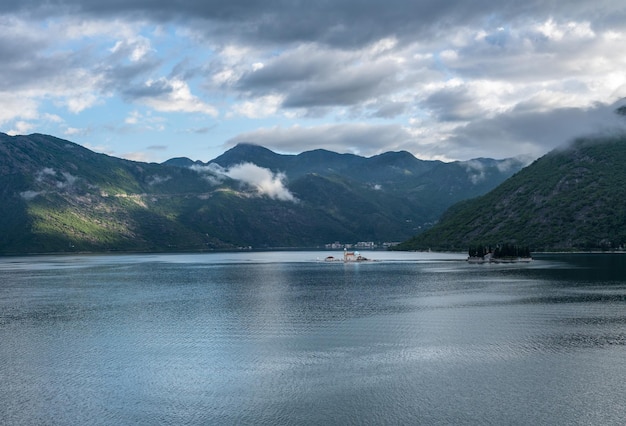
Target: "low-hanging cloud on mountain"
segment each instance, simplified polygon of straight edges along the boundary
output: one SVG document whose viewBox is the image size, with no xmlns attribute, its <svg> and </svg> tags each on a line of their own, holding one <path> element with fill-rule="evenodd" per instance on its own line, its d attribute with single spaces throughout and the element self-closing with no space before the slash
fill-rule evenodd
<svg viewBox="0 0 626 426">
<path fill-rule="evenodd" d="M 246 162 L 228 168 L 224 168 L 217 164 L 213 163 L 203 166 L 194 165 L 190 168 L 205 175 L 205 178 L 212 184 L 216 185 L 222 183 L 225 177 L 238 181 L 243 185 L 254 190 L 257 195 L 279 200 L 296 202 L 297 200 L 293 194 L 285 186 L 286 175 L 283 173 L 274 173 L 269 169 L 260 167 L 250 162 Z"/>
<path fill-rule="evenodd" d="M 80 177 L 75 176 L 68 172 L 62 171 L 58 171 L 50 167 L 44 167 L 35 174 L 35 185 L 38 190 L 32 189 L 21 192 L 19 194 L 21 198 L 27 201 L 32 200 L 38 196 L 53 192 L 61 192 L 72 191 Z"/>
<path fill-rule="evenodd" d="M 243 163 L 232 167 L 225 173 L 231 178 L 237 180 L 255 189 L 259 194 L 267 196 L 271 198 L 286 201 L 294 201 L 296 200 L 292 193 L 284 186 L 284 182 L 287 176 L 283 173 L 274 173 L 268 169 L 260 167 L 252 163 Z"/>
</svg>

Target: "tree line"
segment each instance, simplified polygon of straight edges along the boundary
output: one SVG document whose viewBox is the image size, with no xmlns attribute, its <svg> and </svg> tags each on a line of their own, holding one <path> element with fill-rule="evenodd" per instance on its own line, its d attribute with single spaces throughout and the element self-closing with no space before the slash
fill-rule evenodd
<svg viewBox="0 0 626 426">
<path fill-rule="evenodd" d="M 527 246 L 520 246 L 508 243 L 503 244 L 499 244 L 492 248 L 492 246 L 478 245 L 474 245 L 469 247 L 468 253 L 470 257 L 483 257 L 491 252 L 493 258 L 530 258 L 531 256 L 530 248 Z"/>
</svg>

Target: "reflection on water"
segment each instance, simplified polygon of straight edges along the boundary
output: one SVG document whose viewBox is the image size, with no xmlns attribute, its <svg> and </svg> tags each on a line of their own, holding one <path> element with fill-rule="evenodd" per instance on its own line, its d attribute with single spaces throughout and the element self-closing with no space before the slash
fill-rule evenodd
<svg viewBox="0 0 626 426">
<path fill-rule="evenodd" d="M 138 255 L 0 258 L 0 408 L 5 424 L 519 424 L 621 424 L 626 416 L 625 394 L 626 358 L 626 273 L 622 255 L 546 255 L 529 264 L 497 265 L 467 265 L 461 255 L 374 252 L 365 255 L 378 261 L 356 264 L 318 262 L 327 252 L 250 253 L 195 255 Z"/>
</svg>

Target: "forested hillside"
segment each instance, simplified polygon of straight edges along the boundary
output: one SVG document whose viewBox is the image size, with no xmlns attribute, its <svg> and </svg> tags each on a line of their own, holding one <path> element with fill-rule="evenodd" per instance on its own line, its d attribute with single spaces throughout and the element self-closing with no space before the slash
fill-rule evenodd
<svg viewBox="0 0 626 426">
<path fill-rule="evenodd" d="M 397 249 L 416 250 L 429 248 L 463 250 L 474 244 L 512 243 L 530 247 L 534 250 L 561 250 L 615 249 L 626 245 L 626 136 L 579 139 L 565 148 L 554 150 L 519 172 L 484 196 L 458 203 L 447 211 L 436 226 L 400 245 Z"/>
<path fill-rule="evenodd" d="M 478 159 L 467 162 L 446 163 L 420 160 L 406 152 L 388 153 L 369 158 L 320 150 L 294 155 L 282 155 L 252 144 L 238 145 L 207 164 L 179 157 L 161 164 L 134 162 L 95 153 L 71 142 L 46 135 L 10 136 L 0 133 L 0 253 L 39 253 L 85 251 L 166 251 L 282 247 L 317 247 L 336 241 L 351 243 L 362 241 L 384 242 L 404 240 L 434 222 L 445 209 L 459 200 L 486 192 L 523 166 L 519 161 Z"/>
</svg>

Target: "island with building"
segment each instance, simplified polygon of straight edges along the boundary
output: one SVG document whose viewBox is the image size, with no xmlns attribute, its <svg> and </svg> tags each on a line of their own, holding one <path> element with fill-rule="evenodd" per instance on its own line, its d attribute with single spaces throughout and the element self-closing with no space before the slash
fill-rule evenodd
<svg viewBox="0 0 626 426">
<path fill-rule="evenodd" d="M 342 258 L 331 256 L 327 256 L 325 259 L 326 262 L 338 262 L 336 261 L 343 262 L 361 262 L 368 261 L 371 260 L 363 256 L 357 251 L 350 251 L 345 248 L 344 249 Z"/>
</svg>

